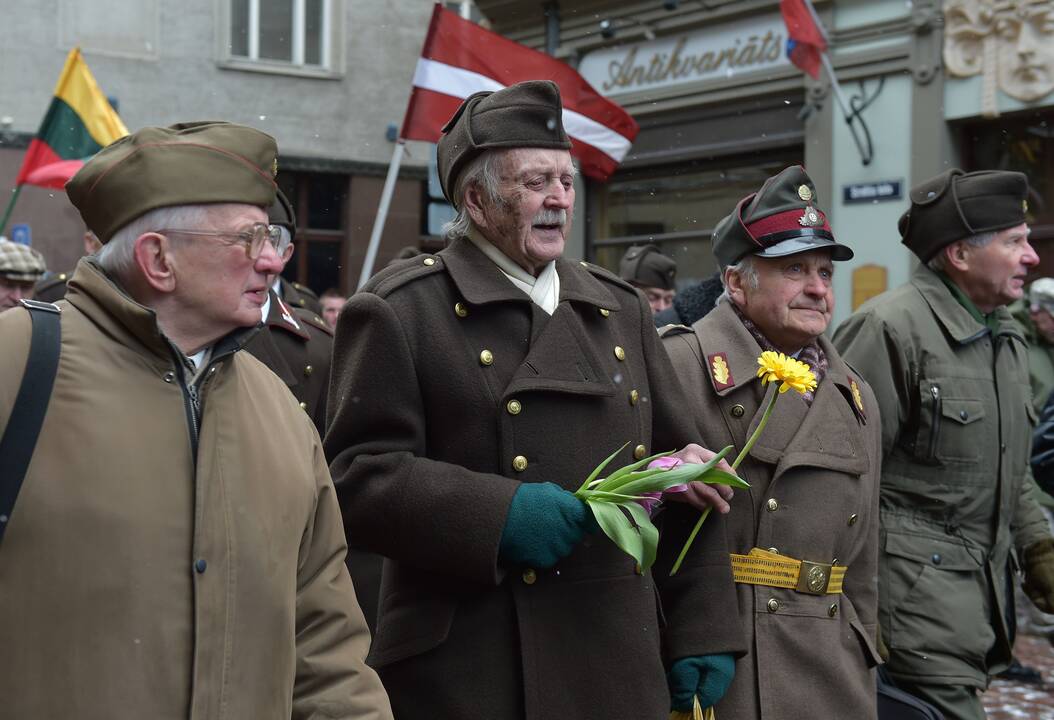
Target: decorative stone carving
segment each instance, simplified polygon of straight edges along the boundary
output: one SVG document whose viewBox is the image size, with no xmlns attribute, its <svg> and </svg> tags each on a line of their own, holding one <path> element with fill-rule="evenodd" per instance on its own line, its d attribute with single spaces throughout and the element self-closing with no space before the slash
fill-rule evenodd
<svg viewBox="0 0 1054 720">
<path fill-rule="evenodd" d="M 1038 100 L 1054 91 L 1054 0 L 944 0 L 945 30 L 944 55 L 945 66 L 952 76 L 965 77 L 982 74 L 982 111 L 985 116 L 997 117 L 996 86 L 1009 96 L 1025 102 Z"/>
</svg>

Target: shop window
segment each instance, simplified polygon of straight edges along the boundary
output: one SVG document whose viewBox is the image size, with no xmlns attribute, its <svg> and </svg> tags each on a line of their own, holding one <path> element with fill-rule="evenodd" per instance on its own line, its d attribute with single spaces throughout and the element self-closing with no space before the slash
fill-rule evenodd
<svg viewBox="0 0 1054 720">
<path fill-rule="evenodd" d="M 297 231 L 294 255 L 281 274 L 288 280 L 300 282 L 320 294 L 331 287 L 346 293 L 344 265 L 346 253 L 347 204 L 350 181 L 348 174 L 283 172 L 279 172 L 278 183 L 293 205 L 297 218 Z"/>
<path fill-rule="evenodd" d="M 334 66 L 331 49 L 340 30 L 336 8 L 341 0 L 220 0 L 226 4 L 228 23 L 228 59 L 231 65 L 276 71 L 305 70 L 330 70 Z"/>
</svg>

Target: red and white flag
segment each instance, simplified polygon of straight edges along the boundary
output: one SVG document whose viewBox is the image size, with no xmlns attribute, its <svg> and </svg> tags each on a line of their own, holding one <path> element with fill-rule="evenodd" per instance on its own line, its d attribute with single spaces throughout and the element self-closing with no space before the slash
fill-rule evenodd
<svg viewBox="0 0 1054 720">
<path fill-rule="evenodd" d="M 480 91 L 495 91 L 520 81 L 546 79 L 557 82 L 562 96 L 564 127 L 572 142 L 572 154 L 578 158 L 583 174 L 603 182 L 611 175 L 628 152 L 639 130 L 638 124 L 625 110 L 602 96 L 580 75 L 567 64 L 487 30 L 436 4 L 429 29 L 413 80 L 413 88 L 400 136 L 405 139 L 437 142 L 444 126 L 467 96 Z"/>
</svg>

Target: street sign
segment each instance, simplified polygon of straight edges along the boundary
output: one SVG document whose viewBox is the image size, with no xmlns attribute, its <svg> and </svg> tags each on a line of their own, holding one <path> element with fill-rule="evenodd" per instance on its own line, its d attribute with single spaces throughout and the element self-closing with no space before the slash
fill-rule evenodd
<svg viewBox="0 0 1054 720">
<path fill-rule="evenodd" d="M 31 246 L 32 240 L 31 228 L 29 224 L 14 224 L 11 228 L 11 240 L 16 243 L 22 244 L 27 246 Z"/>
<path fill-rule="evenodd" d="M 898 200 L 902 198 L 902 182 L 897 180 L 849 184 L 843 186 L 843 203 L 848 204 L 854 204 Z"/>
</svg>

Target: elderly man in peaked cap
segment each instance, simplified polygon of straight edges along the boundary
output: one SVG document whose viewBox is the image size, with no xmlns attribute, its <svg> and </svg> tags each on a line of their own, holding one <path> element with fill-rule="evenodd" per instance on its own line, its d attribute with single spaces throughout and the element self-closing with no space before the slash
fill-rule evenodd
<svg viewBox="0 0 1054 720">
<path fill-rule="evenodd" d="M 668 571 L 699 514 L 690 504 L 669 503 L 657 518 L 662 532 L 656 571 L 643 573 L 599 530 L 585 506 L 572 495 L 597 463 L 625 442 L 614 467 L 666 449 L 691 462 L 713 456 L 691 442 L 697 436 L 642 294 L 605 270 L 561 259 L 574 202 L 573 167 L 556 84 L 536 80 L 469 96 L 446 127 L 437 152 L 443 190 L 458 210 L 446 250 L 393 264 L 378 274 L 344 308 L 337 329 L 326 449 L 338 487 L 350 544 L 386 555 L 377 631 L 368 661 L 378 669 L 400 719 L 666 718 L 673 694 L 689 707 L 695 694 L 710 703 L 720 695 L 743 648 L 720 512 L 716 513 L 679 574 L 670 579 Z M 727 511 L 725 499 L 706 485 L 688 493 Z"/>
<path fill-rule="evenodd" d="M 984 718 L 979 692 L 1010 662 L 1014 629 L 1013 552 L 1024 568 L 1024 590 L 1041 610 L 1054 608 L 1054 541 L 1037 501 L 1037 489 L 1028 468 L 1032 406 L 1025 339 L 1004 305 L 1022 297 L 1026 273 L 1038 263 L 1026 222 L 1028 182 L 1021 173 L 997 171 L 965 172 L 954 168 L 912 189 L 910 207 L 899 220 L 902 241 L 921 261 L 907 284 L 869 300 L 838 328 L 833 342 L 873 387 L 880 406 L 882 425 L 881 531 L 879 617 L 889 654 L 888 670 L 898 685 L 938 706 L 948 718 Z"/>
<path fill-rule="evenodd" d="M 715 709 L 717 718 L 771 720 L 811 718 L 867 720 L 876 716 L 874 667 L 880 662 L 875 648 L 877 599 L 878 483 L 880 464 L 878 407 L 870 388 L 850 369 L 823 335 L 834 310 L 833 277 L 836 262 L 853 258 L 851 249 L 836 242 L 811 180 L 802 167 L 793 165 L 766 181 L 759 191 L 743 199 L 715 230 L 712 244 L 726 290 L 715 309 L 689 328 L 674 325 L 664 330 L 664 343 L 689 398 L 705 444 L 743 448 L 778 388 L 763 387 L 756 373 L 762 351 L 776 351 L 806 362 L 818 381 L 814 392 L 781 394 L 769 422 L 739 470 L 751 488 L 736 492 L 728 519 L 728 534 L 741 614 L 753 653 L 741 663 L 729 691 Z"/>
<path fill-rule="evenodd" d="M 654 314 L 670 308 L 676 293 L 675 281 L 677 268 L 675 260 L 664 254 L 654 245 L 631 246 L 620 261 L 619 276 L 644 293 Z"/>
<path fill-rule="evenodd" d="M 13 477 L 5 457 L 0 564 L 0 639 L 7 661 L 0 676 L 5 716 L 23 718 L 391 718 L 390 706 L 377 676 L 363 661 L 370 640 L 346 570 L 340 514 L 317 433 L 281 380 L 240 347 L 261 319 L 268 274 L 279 270 L 278 237 L 265 212 L 275 195 L 276 142 L 257 130 L 229 123 L 205 122 L 139 130 L 102 150 L 67 184 L 67 193 L 104 249 L 79 263 L 63 302 L 0 316 L 0 431 L 13 428 L 12 410 L 30 351 L 31 327 L 59 312 L 61 336 L 54 387 L 15 504 L 7 503 Z"/>
<path fill-rule="evenodd" d="M 18 305 L 22 298 L 30 299 L 34 298 L 34 284 L 41 279 L 46 271 L 45 261 L 40 253 L 28 246 L 12 242 L 0 236 L 0 312 Z"/>
</svg>

